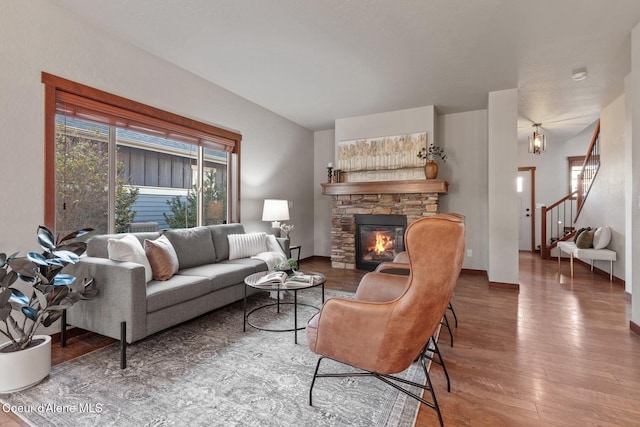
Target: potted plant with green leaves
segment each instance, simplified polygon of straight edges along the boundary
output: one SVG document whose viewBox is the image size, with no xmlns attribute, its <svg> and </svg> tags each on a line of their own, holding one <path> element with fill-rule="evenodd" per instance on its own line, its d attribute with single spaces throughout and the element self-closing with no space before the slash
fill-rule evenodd
<svg viewBox="0 0 640 427">
<path fill-rule="evenodd" d="M 0 393 L 6 393 L 26 388 L 38 383 L 49 374 L 51 365 L 51 337 L 47 335 L 34 335 L 40 325 L 48 327 L 61 317 L 64 310 L 81 300 L 95 297 L 97 291 L 93 285 L 93 280 L 85 278 L 78 284 L 75 277 L 60 272 L 66 265 L 78 262 L 80 255 L 86 251 L 86 243 L 72 240 L 84 235 L 93 230 L 89 228 L 74 232 L 56 241 L 51 231 L 43 226 L 39 226 L 37 232 L 37 240 L 44 252 L 30 252 L 24 257 L 18 257 L 18 252 L 11 255 L 0 253 L 0 334 L 9 341 L 0 345 Z"/>
<path fill-rule="evenodd" d="M 447 156 L 445 153 L 444 148 L 438 146 L 434 144 L 431 144 L 427 147 L 421 148 L 417 154 L 417 158 L 426 159 L 424 170 L 426 179 L 434 179 L 437 177 L 438 169 L 438 165 L 434 159 L 439 158 L 446 164 Z"/>
</svg>

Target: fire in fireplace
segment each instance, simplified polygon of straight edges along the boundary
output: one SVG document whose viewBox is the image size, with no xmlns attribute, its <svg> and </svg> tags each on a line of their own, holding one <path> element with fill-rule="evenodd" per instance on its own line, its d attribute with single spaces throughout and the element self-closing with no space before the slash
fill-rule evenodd
<svg viewBox="0 0 640 427">
<path fill-rule="evenodd" d="M 393 260 L 398 253 L 404 250 L 404 234 L 406 227 L 407 220 L 405 215 L 355 215 L 356 231 L 356 268 L 370 271 L 375 269 L 379 263 Z"/>
</svg>

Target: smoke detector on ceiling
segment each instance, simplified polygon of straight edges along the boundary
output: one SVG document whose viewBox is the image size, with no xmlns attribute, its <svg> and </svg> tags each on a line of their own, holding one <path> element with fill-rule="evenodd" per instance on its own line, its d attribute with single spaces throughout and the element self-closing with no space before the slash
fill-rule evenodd
<svg viewBox="0 0 640 427">
<path fill-rule="evenodd" d="M 588 75 L 587 72 L 586 68 L 581 68 L 583 69 L 574 70 L 571 76 L 572 80 L 575 81 L 582 81 L 586 79 Z"/>
</svg>

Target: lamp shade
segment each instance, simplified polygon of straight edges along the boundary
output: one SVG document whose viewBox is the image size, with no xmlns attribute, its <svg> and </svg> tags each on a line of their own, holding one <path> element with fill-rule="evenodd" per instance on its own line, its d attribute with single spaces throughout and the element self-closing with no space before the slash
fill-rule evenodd
<svg viewBox="0 0 640 427">
<path fill-rule="evenodd" d="M 288 205 L 288 200 L 270 199 L 265 199 L 264 202 L 262 218 L 263 221 L 282 221 L 290 219 Z"/>
</svg>

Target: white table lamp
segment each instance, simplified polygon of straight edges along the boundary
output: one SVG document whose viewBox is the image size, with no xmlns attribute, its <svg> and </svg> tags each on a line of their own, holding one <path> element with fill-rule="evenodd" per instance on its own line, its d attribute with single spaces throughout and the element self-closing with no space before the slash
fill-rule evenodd
<svg viewBox="0 0 640 427">
<path fill-rule="evenodd" d="M 288 205 L 288 200 L 269 199 L 265 199 L 264 202 L 262 218 L 263 221 L 272 221 L 272 228 L 277 229 L 277 233 L 273 233 L 279 236 L 280 225 L 280 221 L 290 220 Z"/>
</svg>

